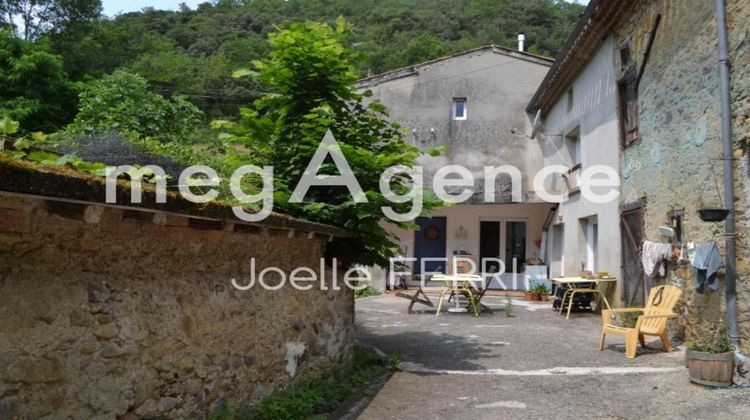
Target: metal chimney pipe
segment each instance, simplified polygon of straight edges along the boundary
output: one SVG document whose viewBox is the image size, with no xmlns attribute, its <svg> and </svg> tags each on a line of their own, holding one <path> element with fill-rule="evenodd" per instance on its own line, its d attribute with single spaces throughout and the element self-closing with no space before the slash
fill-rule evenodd
<svg viewBox="0 0 750 420">
<path fill-rule="evenodd" d="M 518 51 L 523 52 L 524 52 L 524 47 L 525 35 L 522 33 L 521 32 L 518 36 Z"/>
</svg>

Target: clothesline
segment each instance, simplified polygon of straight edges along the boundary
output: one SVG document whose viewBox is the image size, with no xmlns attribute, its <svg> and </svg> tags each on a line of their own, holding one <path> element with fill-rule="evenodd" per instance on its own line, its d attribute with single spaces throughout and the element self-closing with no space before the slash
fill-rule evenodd
<svg viewBox="0 0 750 420">
<path fill-rule="evenodd" d="M 645 240 L 642 245 L 641 256 L 644 273 L 647 277 L 661 276 L 665 275 L 667 259 L 679 259 L 688 260 L 695 269 L 694 285 L 696 293 L 704 293 L 707 285 L 709 293 L 715 293 L 720 289 L 717 279 L 719 270 L 724 264 L 715 240 L 703 243 L 689 243 L 681 245 L 676 254 L 676 245 L 668 243 L 661 243 Z"/>
</svg>

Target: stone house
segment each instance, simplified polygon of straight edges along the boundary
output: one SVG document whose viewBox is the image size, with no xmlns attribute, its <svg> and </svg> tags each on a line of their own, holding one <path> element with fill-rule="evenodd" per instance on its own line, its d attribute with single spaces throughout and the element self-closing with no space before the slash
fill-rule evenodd
<svg viewBox="0 0 750 420">
<path fill-rule="evenodd" d="M 542 109 L 548 133 L 554 133 L 549 128 L 567 130 L 566 126 L 557 122 L 553 103 L 572 89 L 575 104 L 580 83 L 597 63 L 614 72 L 600 87 L 592 79 L 588 86 L 593 92 L 606 92 L 607 106 L 600 127 L 607 129 L 590 141 L 611 147 L 610 152 L 599 156 L 602 161 L 618 160 L 621 179 L 619 239 L 622 262 L 622 283 L 616 300 L 621 304 L 643 304 L 645 290 L 656 284 L 669 283 L 681 286 L 685 291 L 680 320 L 686 339 L 700 338 L 725 318 L 730 325 L 736 321 L 739 328 L 733 340 L 740 340 L 746 354 L 750 337 L 750 305 L 748 229 L 749 183 L 748 153 L 750 101 L 748 95 L 750 60 L 749 35 L 750 3 L 743 0 L 729 0 L 717 3 L 698 0 L 671 1 L 667 0 L 609 1 L 592 0 L 530 107 Z M 673 242 L 676 249 L 689 243 L 717 241 L 723 259 L 732 245 L 736 246 L 736 259 L 729 258 L 726 275 L 719 275 L 720 293 L 698 295 L 693 288 L 694 270 L 685 257 L 668 262 L 665 277 L 645 278 L 640 261 L 640 245 L 646 239 L 657 242 Z M 729 67 L 727 109 L 723 110 L 719 33 L 725 28 L 727 32 L 727 60 Z M 705 206 L 734 208 L 726 223 L 703 222 L 696 211 Z M 612 99 L 617 107 L 617 131 L 611 129 Z M 672 228 L 673 237 L 663 236 L 664 227 Z M 609 224 L 609 233 L 616 237 L 615 225 Z M 725 27 L 719 10 L 723 10 L 727 18 Z M 734 194 L 734 200 L 727 200 L 728 192 Z M 732 231 L 732 218 L 736 223 L 736 232 Z M 722 147 L 726 136 L 728 148 Z M 726 115 L 728 124 L 721 124 Z"/>
<path fill-rule="evenodd" d="M 426 272 L 451 270 L 452 254 L 465 253 L 481 268 L 481 258 L 495 258 L 505 261 L 505 269 L 500 278 L 507 288 L 522 288 L 529 276 L 523 263 L 530 257 L 540 257 L 543 226 L 553 205 L 540 199 L 532 189 L 533 178 L 543 165 L 543 151 L 539 143 L 528 138 L 531 127 L 531 117 L 524 108 L 552 64 L 550 59 L 532 54 L 496 46 L 486 46 L 359 80 L 358 89 L 372 91 L 373 97 L 388 107 L 390 119 L 408 129 L 407 141 L 424 151 L 444 145 L 448 150 L 439 157 L 425 155 L 417 161 L 424 171 L 424 183 L 429 189 L 438 170 L 449 165 L 461 165 L 474 179 L 465 189 L 469 194 L 466 200 L 437 211 L 430 217 L 419 217 L 414 222 L 422 228 L 417 231 L 390 229 L 402 244 L 403 257 L 412 258 L 410 282 L 420 281 L 423 260 Z M 521 181 L 516 184 L 522 196 L 514 201 L 511 195 L 512 184 L 508 175 L 501 172 L 494 181 L 485 176 L 484 168 L 511 165 L 518 169 Z M 379 273 L 380 287 L 385 287 L 386 270 Z M 504 287 L 493 279 L 492 288 Z M 491 186 L 495 188 L 495 194 L 485 194 Z M 446 179 L 456 179 L 457 175 L 452 173 Z M 493 263 L 489 262 L 485 267 L 490 271 Z"/>
<path fill-rule="evenodd" d="M 349 360 L 353 342 L 353 292 L 348 287 L 331 288 L 331 270 L 320 263 L 329 238 L 347 233 L 337 228 L 274 214 L 259 223 L 249 224 L 233 217 L 230 207 L 219 204 L 195 205 L 173 196 L 164 204 L 155 204 L 153 190 L 144 189 L 143 203 L 130 205 L 127 183 L 118 190 L 118 204 L 104 204 L 104 183 L 99 178 L 3 158 L 0 162 L 0 418 L 134 418 L 203 418 L 222 399 L 236 406 L 258 401 L 277 387 L 303 376 L 315 374 Z M 251 275 L 251 258 L 255 258 L 256 274 L 266 267 L 278 267 L 287 274 L 298 267 L 308 267 L 325 279 L 328 289 L 299 290 L 286 282 L 278 291 L 256 286 L 246 291 L 234 288 L 231 279 L 244 286 Z M 281 275 L 267 278 L 266 283 L 277 287 Z"/>
</svg>

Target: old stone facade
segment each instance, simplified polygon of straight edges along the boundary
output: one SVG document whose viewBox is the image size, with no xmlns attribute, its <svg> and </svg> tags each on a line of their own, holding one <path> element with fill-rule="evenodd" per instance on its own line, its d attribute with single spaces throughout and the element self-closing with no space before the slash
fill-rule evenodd
<svg viewBox="0 0 750 420">
<path fill-rule="evenodd" d="M 90 205 L 82 206 L 37 198 L 0 195 L 0 418 L 132 418 L 140 417 L 202 418 L 223 398 L 236 405 L 256 402 L 277 387 L 305 375 L 314 374 L 348 359 L 353 341 L 353 296 L 349 288 L 299 291 L 287 284 L 276 292 L 256 286 L 246 291 L 235 290 L 229 281 L 234 277 L 242 284 L 249 278 L 251 257 L 256 259 L 256 272 L 273 265 L 288 273 L 300 265 L 318 271 L 328 235 L 247 226 L 227 228 L 187 217 Z"/>
<path fill-rule="evenodd" d="M 614 30 L 619 48 L 628 48 L 636 66 L 641 66 L 650 32 L 658 14 L 661 18 L 638 91 L 638 123 L 641 138 L 623 149 L 621 158 L 622 186 L 621 205 L 644 200 L 643 234 L 647 239 L 663 241 L 658 231 L 659 226 L 668 225 L 670 213 L 682 216 L 683 242 L 717 241 L 724 256 L 724 223 L 708 223 L 700 220 L 696 210 L 702 205 L 718 207 L 720 203 L 716 184 L 723 195 L 720 87 L 718 64 L 716 9 L 715 3 L 698 0 L 671 1 L 663 0 L 643 0 L 635 3 Z M 747 142 L 750 138 L 748 88 L 748 71 L 750 67 L 750 50 L 747 23 L 750 19 L 750 4 L 743 0 L 727 0 L 727 8 L 731 73 L 735 179 L 737 238 L 737 296 L 740 332 L 744 351 L 750 351 L 750 248 L 748 226 L 749 195 Z M 692 286 L 694 271 L 689 263 L 671 264 L 666 278 L 656 279 L 656 283 L 668 282 L 683 286 L 685 303 L 680 321 L 689 340 L 703 336 L 723 319 L 724 294 L 696 295 Z"/>
</svg>

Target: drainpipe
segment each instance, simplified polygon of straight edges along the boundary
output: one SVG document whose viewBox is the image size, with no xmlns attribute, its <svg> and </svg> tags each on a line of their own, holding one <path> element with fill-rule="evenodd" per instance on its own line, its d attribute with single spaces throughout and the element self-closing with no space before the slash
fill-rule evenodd
<svg viewBox="0 0 750 420">
<path fill-rule="evenodd" d="M 721 92 L 721 112 L 723 155 L 724 195 L 729 213 L 725 222 L 726 259 L 725 294 L 726 314 L 730 343 L 737 353 L 739 353 L 739 337 L 736 302 L 735 239 L 734 188 L 733 165 L 733 154 L 731 124 L 730 93 L 730 78 L 729 74 L 730 68 L 728 53 L 727 29 L 725 7 L 725 0 L 716 0 L 717 14 L 718 39 Z"/>
</svg>

